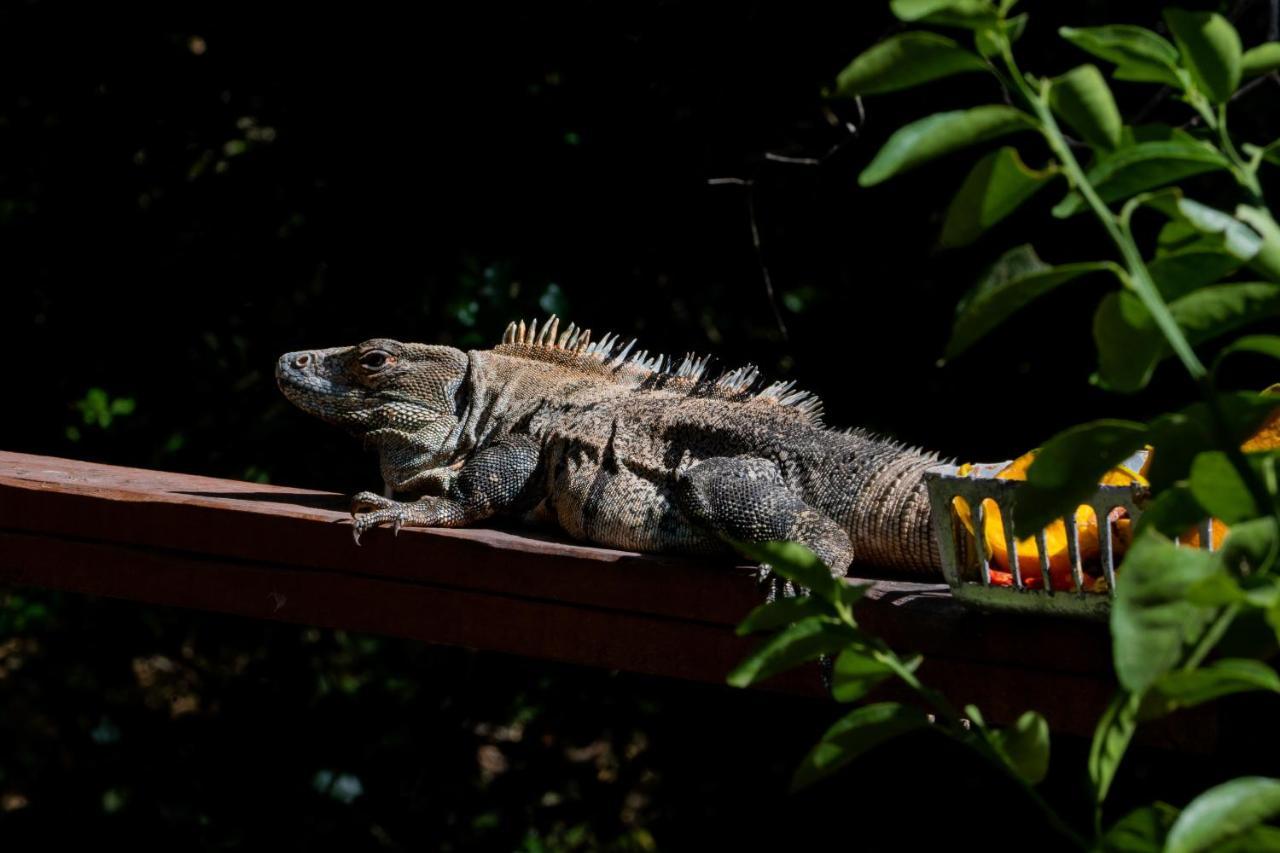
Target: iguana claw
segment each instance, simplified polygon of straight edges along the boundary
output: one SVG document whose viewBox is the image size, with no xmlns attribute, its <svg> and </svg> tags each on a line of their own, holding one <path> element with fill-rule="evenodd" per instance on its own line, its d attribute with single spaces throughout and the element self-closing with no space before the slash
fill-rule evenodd
<svg viewBox="0 0 1280 853">
<path fill-rule="evenodd" d="M 411 506 L 367 492 L 361 492 L 354 497 L 352 503 L 353 526 L 352 531 L 354 540 L 358 546 L 360 537 L 365 531 L 390 522 L 393 535 L 397 535 L 410 516 Z"/>
</svg>

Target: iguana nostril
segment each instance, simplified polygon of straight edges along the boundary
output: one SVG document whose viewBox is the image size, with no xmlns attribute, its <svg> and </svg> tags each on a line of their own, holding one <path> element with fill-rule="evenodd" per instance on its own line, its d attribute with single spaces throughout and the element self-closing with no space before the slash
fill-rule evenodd
<svg viewBox="0 0 1280 853">
<path fill-rule="evenodd" d="M 311 358 L 310 354 L 304 353 L 296 356 L 294 360 L 294 367 L 300 369 L 304 369 L 310 364 Z"/>
</svg>

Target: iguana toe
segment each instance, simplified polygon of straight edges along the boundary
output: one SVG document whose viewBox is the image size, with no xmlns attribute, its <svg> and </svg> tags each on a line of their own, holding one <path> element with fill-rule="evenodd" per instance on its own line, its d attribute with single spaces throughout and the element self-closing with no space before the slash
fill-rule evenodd
<svg viewBox="0 0 1280 853">
<path fill-rule="evenodd" d="M 408 518 L 408 508 L 404 504 L 378 497 L 378 502 L 385 505 L 365 512 L 353 507 L 353 538 L 358 546 L 361 535 L 369 530 L 383 524 L 390 523 L 396 535 Z M 357 495 L 357 500 L 361 499 L 361 495 Z"/>
<path fill-rule="evenodd" d="M 351 511 L 353 515 L 391 508 L 398 505 L 398 502 L 369 491 L 363 491 L 353 496 L 352 500 Z"/>
</svg>

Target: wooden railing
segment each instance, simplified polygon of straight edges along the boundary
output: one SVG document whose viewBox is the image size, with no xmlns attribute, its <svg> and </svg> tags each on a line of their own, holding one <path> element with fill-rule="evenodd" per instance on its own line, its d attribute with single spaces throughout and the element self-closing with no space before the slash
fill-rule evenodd
<svg viewBox="0 0 1280 853">
<path fill-rule="evenodd" d="M 762 597 L 750 566 L 662 557 L 589 547 L 523 530 L 374 530 L 353 544 L 344 497 L 331 493 L 0 452 L 0 581 L 320 626 L 365 631 L 586 665 L 720 683 L 755 640 L 736 637 L 733 628 Z M 1106 625 L 1057 619 L 983 615 L 962 608 L 940 584 L 877 579 L 856 613 L 866 628 L 901 650 L 926 654 L 922 677 L 958 703 L 975 702 L 997 723 L 1030 708 L 1042 710 L 1056 730 L 1087 734 L 1114 690 Z M 817 695 L 823 690 L 815 667 L 781 676 L 769 687 Z M 1190 736 L 1202 749 L 1213 742 L 1212 720 L 1198 719 Z"/>
</svg>

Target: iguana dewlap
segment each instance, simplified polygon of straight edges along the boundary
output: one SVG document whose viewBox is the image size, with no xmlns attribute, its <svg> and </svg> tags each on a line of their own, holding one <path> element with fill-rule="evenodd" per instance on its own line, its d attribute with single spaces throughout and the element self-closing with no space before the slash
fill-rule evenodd
<svg viewBox="0 0 1280 853">
<path fill-rule="evenodd" d="M 379 339 L 348 347 L 287 353 L 277 362 L 277 380 L 284 394 L 303 410 L 352 431 L 378 450 L 387 497 L 365 492 L 354 496 L 354 535 L 381 524 L 463 527 L 500 515 L 554 523 L 575 538 L 624 549 L 704 554 L 728 551 L 724 537 L 747 541 L 796 540 L 807 545 L 840 575 L 854 562 L 934 573 L 940 566 L 923 474 L 944 464 L 933 454 L 902 447 L 859 431 L 834 431 L 822 425 L 820 400 L 785 383 L 763 385 L 754 366 L 706 377 L 707 360 L 689 356 L 679 363 L 622 346 L 614 335 L 593 342 L 590 331 L 562 330 L 554 316 L 544 325 L 510 324 L 500 345 L 480 352 Z"/>
</svg>

